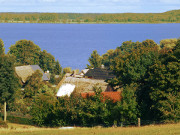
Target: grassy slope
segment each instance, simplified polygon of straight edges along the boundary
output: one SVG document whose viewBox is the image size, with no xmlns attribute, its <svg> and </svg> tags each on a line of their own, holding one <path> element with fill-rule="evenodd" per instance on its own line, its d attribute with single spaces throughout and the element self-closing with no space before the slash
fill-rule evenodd
<svg viewBox="0 0 180 135">
<path fill-rule="evenodd" d="M 65 135 L 95 135 L 93 134 L 100 135 L 141 135 L 180 135 L 180 123 L 178 124 L 159 125 L 153 126 L 148 126 L 137 128 L 139 127 L 120 128 L 78 128 L 66 130 L 62 129 L 44 128 L 38 128 L 31 126 L 20 125 L 14 124 L 9 124 L 10 129 L 0 129 L 0 135 L 60 135 L 58 134 Z"/>
</svg>

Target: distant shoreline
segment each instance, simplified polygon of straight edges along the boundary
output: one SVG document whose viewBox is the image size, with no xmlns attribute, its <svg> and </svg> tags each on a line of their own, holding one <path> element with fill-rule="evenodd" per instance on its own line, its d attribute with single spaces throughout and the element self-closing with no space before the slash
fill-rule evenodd
<svg viewBox="0 0 180 135">
<path fill-rule="evenodd" d="M 171 23 L 180 23 L 180 10 L 171 10 L 173 11 L 169 11 L 162 13 L 108 13 L 104 13 L 99 14 L 95 13 L 0 13 L 0 23 L 43 23 L 62 24 L 152 24 Z"/>
<path fill-rule="evenodd" d="M 80 22 L 82 23 L 76 22 L 70 22 L 66 23 L 60 22 L 30 22 L 16 21 L 6 22 L 0 21 L 0 24 L 7 23 L 14 23 L 15 25 L 15 23 L 30 24 L 171 24 L 176 23 L 174 24 L 180 23 L 180 22 L 152 22 L 154 23 L 148 22 L 107 22 L 109 23 L 105 22 L 98 23 L 96 22 Z"/>
</svg>

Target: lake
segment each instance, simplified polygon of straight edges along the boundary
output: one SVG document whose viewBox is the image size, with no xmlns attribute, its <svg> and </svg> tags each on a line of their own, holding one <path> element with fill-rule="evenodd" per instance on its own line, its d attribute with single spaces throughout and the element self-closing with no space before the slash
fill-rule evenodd
<svg viewBox="0 0 180 135">
<path fill-rule="evenodd" d="M 42 50 L 46 50 L 50 53 L 55 56 L 56 60 L 58 59 L 63 67 L 72 67 L 72 69 L 81 69 L 85 68 L 88 63 L 88 59 L 90 56 L 93 50 L 97 50 L 100 55 L 104 54 L 108 49 L 114 49 L 119 46 L 125 41 L 131 40 L 135 42 L 138 41 L 142 41 L 148 39 L 152 39 L 158 44 L 160 40 L 170 38 L 180 38 L 180 24 L 176 23 L 176 24 L 170 23 L 172 24 L 32 24 L 10 23 L 0 23 L 0 38 L 4 41 L 6 52 L 10 49 L 8 48 L 17 41 L 23 39 L 31 40 L 37 45 L 39 45 Z"/>
</svg>

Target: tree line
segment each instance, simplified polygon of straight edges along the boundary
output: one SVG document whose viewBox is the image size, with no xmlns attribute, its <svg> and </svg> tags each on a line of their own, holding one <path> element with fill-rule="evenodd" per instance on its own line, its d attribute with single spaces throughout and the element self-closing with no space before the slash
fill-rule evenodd
<svg viewBox="0 0 180 135">
<path fill-rule="evenodd" d="M 28 78 L 27 82 L 24 88 L 24 91 L 20 90 L 21 87 L 15 74 L 14 67 L 16 65 L 30 63 L 34 64 L 39 62 L 39 48 L 30 41 L 25 40 L 16 42 L 16 44 L 11 47 L 9 52 L 5 56 L 2 39 L 0 42 L 0 98 L 1 103 L 8 102 L 8 110 L 30 115 L 35 125 L 42 126 L 71 126 L 75 125 L 82 126 L 94 126 L 98 125 L 109 126 L 116 125 L 120 126 L 125 125 L 133 125 L 137 124 L 137 118 L 140 118 L 144 121 L 175 122 L 179 122 L 180 118 L 180 69 L 180 39 L 165 39 L 160 42 L 160 45 L 156 44 L 153 40 L 146 40 L 142 42 L 138 42 L 126 41 L 122 43 L 122 45 L 114 50 L 108 50 L 105 54 L 101 56 L 95 51 L 90 55 L 88 68 L 100 67 L 103 63 L 106 68 L 113 71 L 115 78 L 106 80 L 111 86 L 117 89 L 121 87 L 121 100 L 116 102 L 110 99 L 103 100 L 101 93 L 102 91 L 100 87 L 94 85 L 95 96 L 90 96 L 84 99 L 80 94 L 75 91 L 68 97 L 56 98 L 57 89 L 51 87 L 50 83 L 44 82 L 42 80 L 42 74 L 38 71 Z M 28 54 L 32 47 L 34 48 L 34 54 Z M 19 53 L 27 50 L 27 53 Z M 26 56 L 26 59 L 21 58 Z"/>
<path fill-rule="evenodd" d="M 162 13 L 112 13 L 106 14 L 84 13 L 0 13 L 0 22 L 9 23 L 13 22 L 30 23 L 179 23 L 180 21 L 180 10 L 174 10 L 170 11 Z"/>
<path fill-rule="evenodd" d="M 21 40 L 17 41 L 14 45 L 11 46 L 7 54 L 5 54 L 4 44 L 1 38 L 0 41 L 0 103 L 4 104 L 5 109 L 6 108 L 6 104 L 8 104 L 8 111 L 11 107 L 10 103 L 12 103 L 14 107 L 14 100 L 18 102 L 23 101 L 20 99 L 24 98 L 23 102 L 19 103 L 20 104 L 19 109 L 24 103 L 23 110 L 26 110 L 28 107 L 28 103 L 33 103 L 31 102 L 32 96 L 36 95 L 36 91 L 46 84 L 48 88 L 53 84 L 59 82 L 62 77 L 62 73 L 61 75 L 62 70 L 61 65 L 60 66 L 58 59 L 56 62 L 54 56 L 44 50 L 42 52 L 38 45 L 34 44 L 32 41 L 26 40 Z M 43 82 L 42 79 L 42 74 L 40 71 L 36 71 L 32 76 L 28 78 L 25 84 L 25 86 L 21 81 L 21 80 L 17 75 L 15 72 L 15 67 L 18 66 L 23 66 L 25 65 L 38 65 L 43 69 L 41 70 L 45 71 L 49 70 L 51 74 L 50 83 Z M 54 78 L 55 74 L 59 76 L 59 78 Z M 22 91 L 21 91 L 22 86 L 26 90 Z M 5 119 L 6 121 L 6 116 Z"/>
<path fill-rule="evenodd" d="M 123 42 L 121 46 L 116 48 L 115 50 L 108 50 L 104 55 L 100 56 L 95 49 L 92 54 L 89 60 L 90 65 L 86 65 L 90 68 L 94 68 L 99 67 L 104 63 L 105 67 L 113 71 L 113 72 L 116 77 L 112 79 L 107 81 L 112 87 L 123 88 L 123 94 L 124 92 L 122 103 L 125 99 L 125 104 L 127 107 L 125 113 L 135 112 L 132 114 L 135 114 L 143 120 L 167 121 L 176 122 L 180 120 L 180 57 L 180 39 L 165 39 L 160 42 L 160 45 L 156 44 L 153 40 L 146 40 L 142 42 L 135 42 L 129 41 Z"/>
</svg>

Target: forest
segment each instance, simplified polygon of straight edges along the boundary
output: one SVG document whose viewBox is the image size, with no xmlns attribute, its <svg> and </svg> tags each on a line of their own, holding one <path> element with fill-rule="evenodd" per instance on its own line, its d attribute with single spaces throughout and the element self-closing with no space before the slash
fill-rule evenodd
<svg viewBox="0 0 180 135">
<path fill-rule="evenodd" d="M 180 23 L 180 10 L 171 10 L 173 11 L 169 11 L 162 13 L 108 13 L 104 14 L 92 13 L 0 13 L 0 23 Z"/>
<path fill-rule="evenodd" d="M 42 74 L 37 71 L 28 79 L 23 91 L 21 90 L 21 86 L 13 68 L 17 65 L 34 64 L 39 64 L 44 71 L 48 69 L 55 74 L 62 74 L 62 70 L 58 61 L 55 61 L 53 56 L 49 54 L 45 51 L 41 51 L 40 48 L 31 41 L 23 40 L 18 41 L 10 47 L 8 54 L 4 54 L 4 48 L 3 41 L 0 39 L 0 102 L 2 107 L 5 102 L 7 102 L 7 111 L 22 115 L 21 120 L 14 117 L 8 117 L 20 123 L 23 121 L 26 123 L 41 126 L 55 127 L 62 126 L 74 126 L 72 125 L 90 127 L 100 125 L 107 127 L 115 125 L 118 126 L 137 125 L 137 119 L 140 118 L 144 123 L 142 124 L 163 123 L 175 123 L 180 121 L 180 56 L 180 39 L 162 39 L 159 45 L 152 40 L 147 39 L 146 41 L 140 42 L 124 41 L 122 45 L 113 50 L 109 50 L 104 55 L 100 56 L 96 50 L 90 55 L 88 68 L 94 68 L 99 67 L 103 64 L 107 68 L 112 71 L 115 76 L 114 78 L 106 80 L 111 87 L 121 88 L 121 100 L 116 102 L 109 99 L 102 100 L 101 89 L 97 84 L 93 89 L 96 95 L 85 98 L 82 98 L 80 94 L 75 91 L 70 97 L 63 97 L 59 98 L 55 97 L 57 90 L 50 86 L 55 82 L 42 82 Z"/>
</svg>

